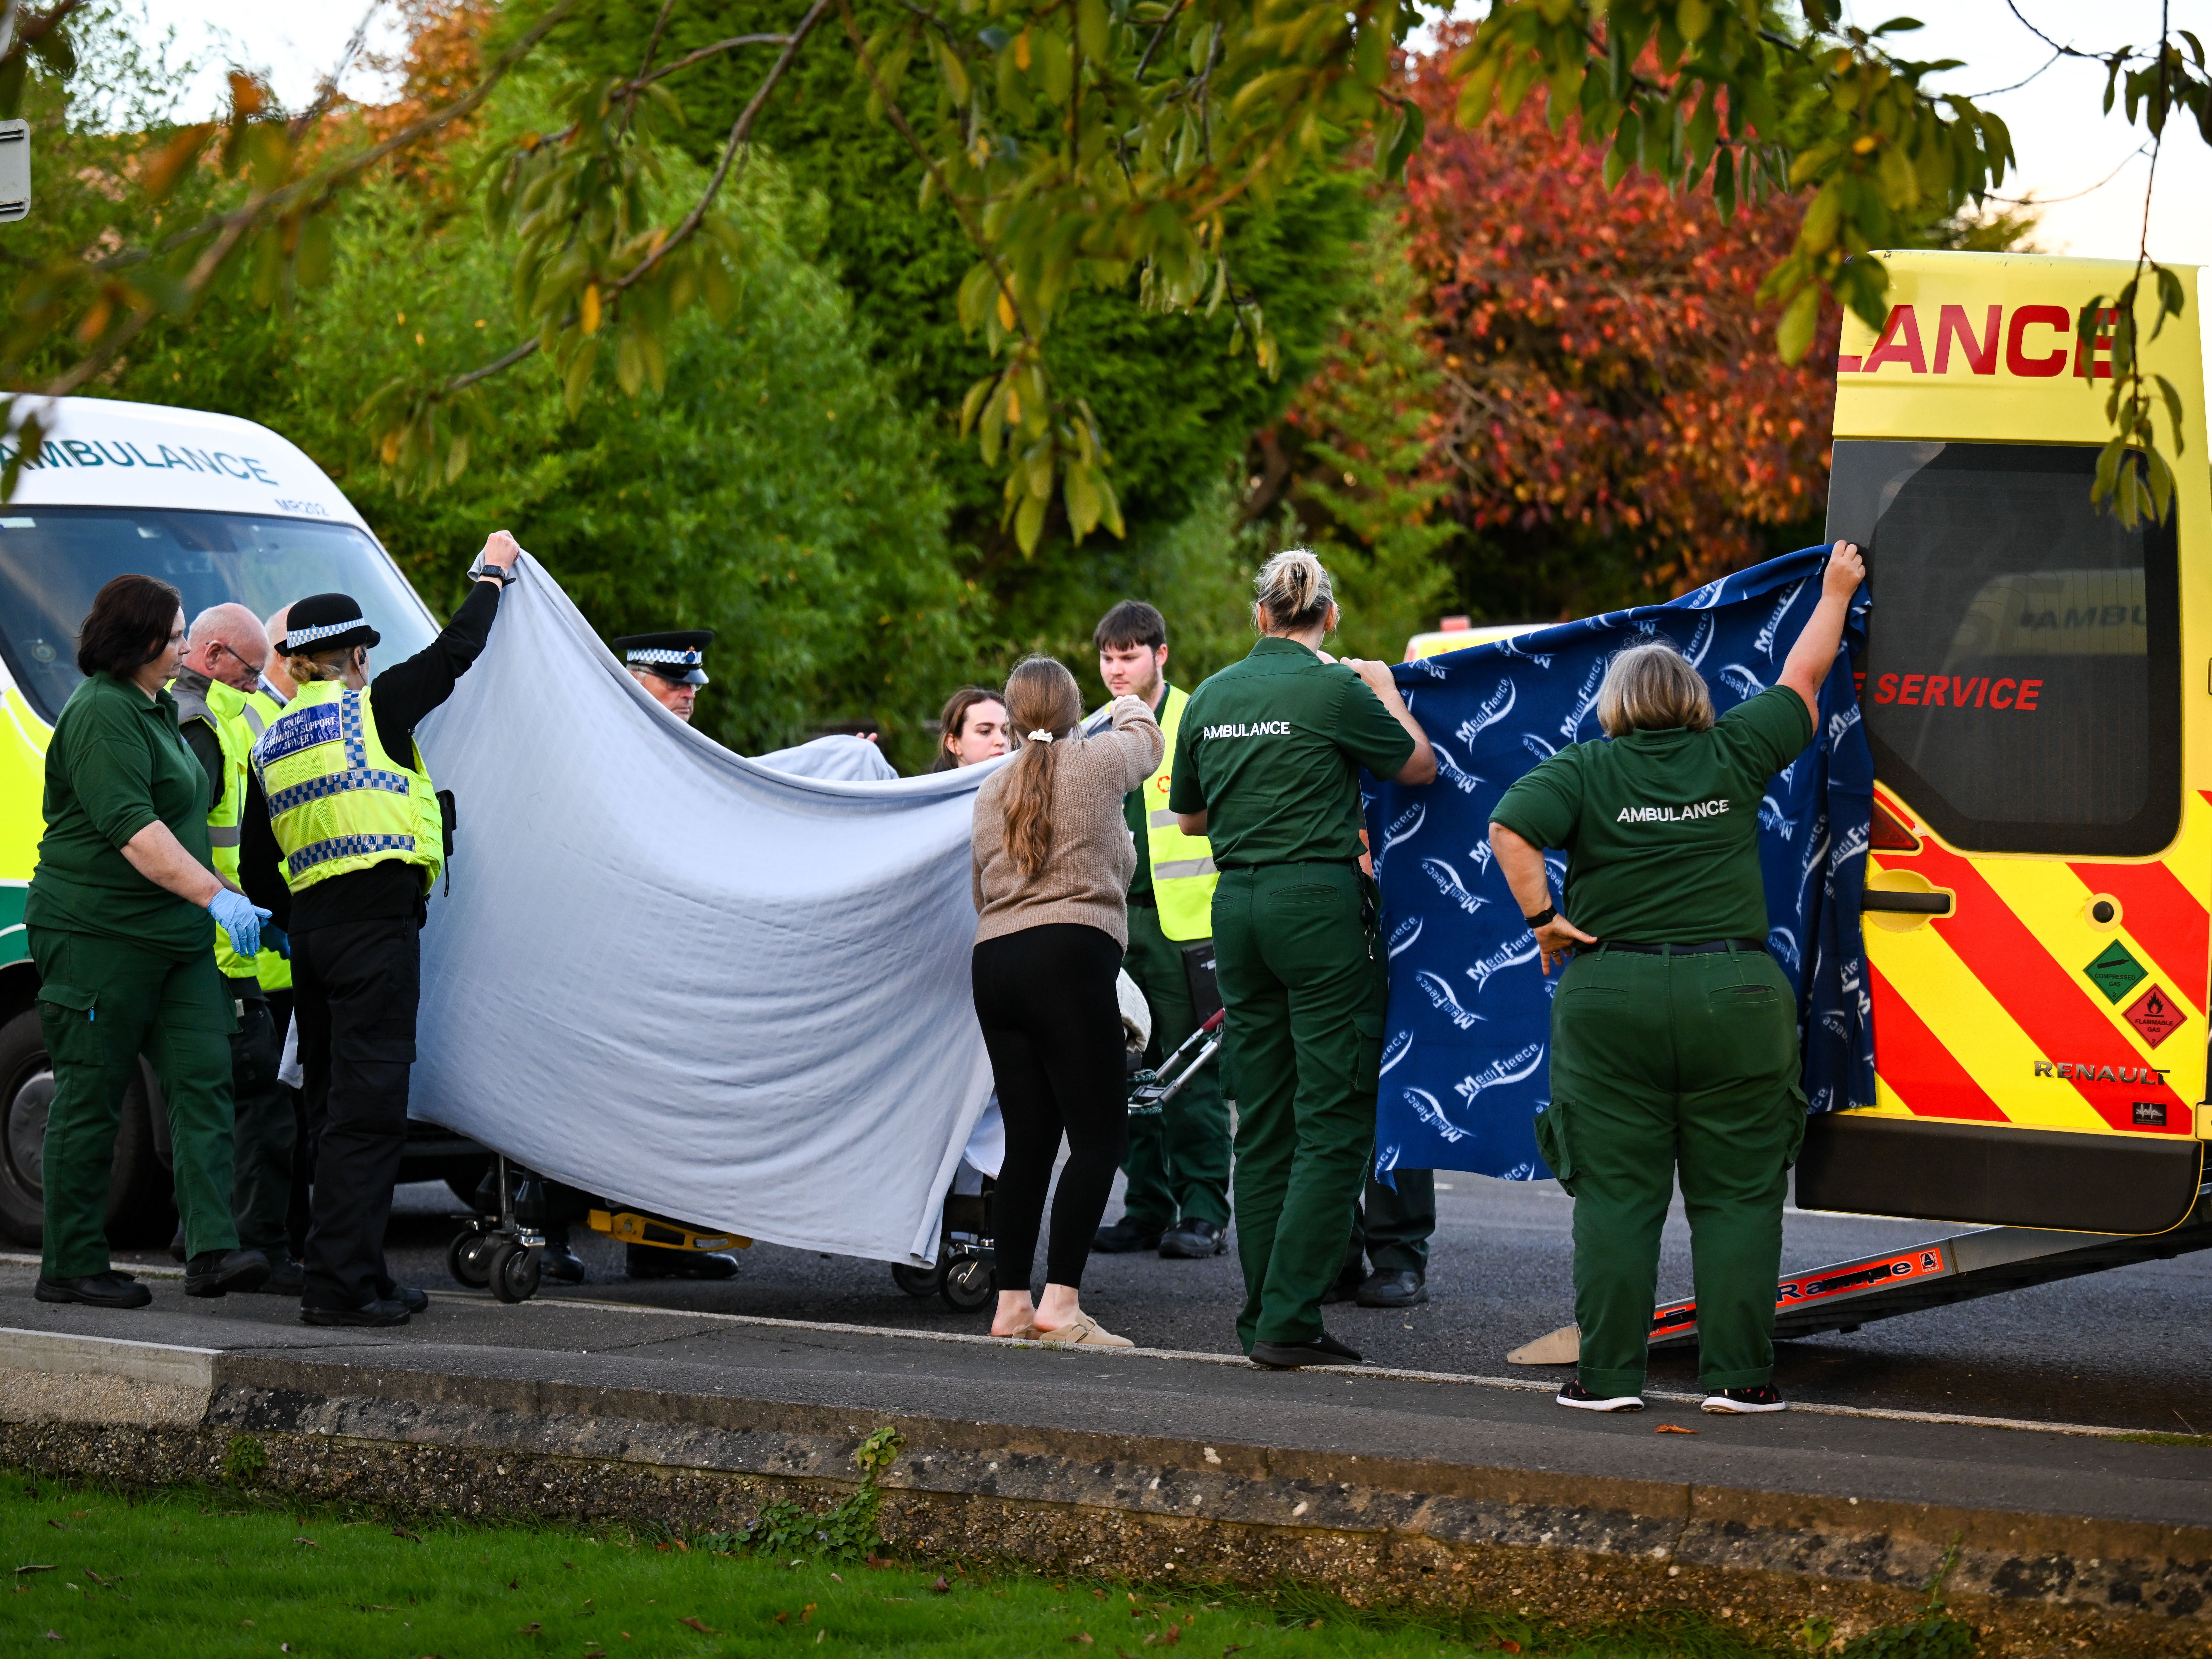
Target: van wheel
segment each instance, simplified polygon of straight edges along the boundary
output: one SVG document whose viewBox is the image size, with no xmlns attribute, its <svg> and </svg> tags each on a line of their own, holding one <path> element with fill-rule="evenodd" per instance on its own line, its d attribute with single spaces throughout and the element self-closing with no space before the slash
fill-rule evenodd
<svg viewBox="0 0 2212 1659">
<path fill-rule="evenodd" d="M 0 1023 L 0 1233 L 15 1243 L 36 1247 L 41 1243 L 43 1225 L 43 1139 L 53 1093 L 53 1074 L 34 1008 Z M 159 1156 L 149 1105 L 154 1082 L 144 1060 L 124 1100 L 104 1225 L 112 1243 L 125 1246 L 166 1243 L 175 1225 L 172 1178 Z"/>
</svg>

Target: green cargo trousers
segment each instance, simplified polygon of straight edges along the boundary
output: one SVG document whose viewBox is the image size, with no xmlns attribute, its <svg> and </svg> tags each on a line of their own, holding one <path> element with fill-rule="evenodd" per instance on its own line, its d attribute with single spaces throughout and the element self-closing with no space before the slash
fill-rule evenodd
<svg viewBox="0 0 2212 1659">
<path fill-rule="evenodd" d="M 1583 1387 L 1603 1397 L 1637 1394 L 1643 1389 L 1660 1240 L 1678 1169 L 1692 1236 L 1702 1386 L 1709 1390 L 1761 1386 L 1771 1379 L 1774 1308 L 1787 1176 L 1805 1133 L 1795 1000 L 1782 971 L 1763 948 L 1699 955 L 1646 955 L 1603 946 L 1577 957 L 1567 968 L 1552 1007 L 1551 1104 L 1536 1120 L 1538 1147 L 1573 1200 L 1574 1274 Z"/>
<path fill-rule="evenodd" d="M 161 1085 L 171 1129 L 175 1190 L 190 1255 L 238 1246 L 232 1213 L 234 1110 L 229 1035 L 237 1028 L 233 1006 L 211 952 L 175 962 L 125 940 L 32 927 L 27 942 L 41 978 L 38 1010 L 56 1081 L 43 1142 L 44 1212 L 42 1273 L 50 1279 L 95 1275 L 111 1266 L 103 1224 L 123 1101 L 142 1050 L 151 1059 Z"/>
<path fill-rule="evenodd" d="M 1224 1088 L 1228 1049 L 1224 1046 L 1156 1115 L 1132 1116 L 1123 1166 L 1127 1177 L 1123 1212 L 1153 1231 L 1165 1230 L 1180 1219 L 1202 1219 L 1223 1226 L 1229 1221 L 1231 1134 Z M 1180 944 L 1164 935 L 1156 907 L 1132 902 L 1127 911 L 1129 942 L 1122 966 L 1142 991 L 1153 1018 L 1153 1032 L 1146 1062 L 1155 1066 L 1187 1038 L 1198 1024 Z"/>
<path fill-rule="evenodd" d="M 1371 883 L 1351 865 L 1316 861 L 1224 870 L 1213 902 L 1217 971 L 1237 1062 L 1238 1112 L 1234 1187 L 1239 1254 L 1248 1293 L 1237 1328 L 1246 1352 L 1257 1342 L 1302 1344 L 1322 1334 L 1321 1300 L 1342 1267 L 1371 1156 L 1387 990 L 1385 958 L 1374 935 Z"/>
</svg>

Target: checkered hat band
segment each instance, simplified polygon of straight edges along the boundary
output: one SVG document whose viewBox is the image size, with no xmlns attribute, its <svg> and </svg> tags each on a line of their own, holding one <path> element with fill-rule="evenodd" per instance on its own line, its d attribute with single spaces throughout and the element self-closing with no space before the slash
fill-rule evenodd
<svg viewBox="0 0 2212 1659">
<path fill-rule="evenodd" d="M 654 647 L 633 649 L 626 652 L 626 660 L 632 663 L 655 663 L 690 666 L 698 666 L 703 659 L 700 650 Z"/>
<path fill-rule="evenodd" d="M 288 652 L 295 652 L 302 646 L 366 626 L 366 618 L 357 617 L 348 621 L 312 628 L 288 629 L 285 643 Z"/>
</svg>

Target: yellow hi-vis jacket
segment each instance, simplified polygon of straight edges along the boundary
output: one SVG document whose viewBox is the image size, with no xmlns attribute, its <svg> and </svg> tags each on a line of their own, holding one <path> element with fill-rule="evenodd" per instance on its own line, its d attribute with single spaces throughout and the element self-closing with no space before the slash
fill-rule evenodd
<svg viewBox="0 0 2212 1659">
<path fill-rule="evenodd" d="M 431 779 L 420 763 L 419 750 L 404 763 L 386 752 L 377 734 L 370 690 L 353 690 L 326 680 L 305 686 L 255 743 L 252 757 L 280 849 L 287 884 L 295 893 L 330 878 L 395 860 L 422 870 L 426 894 L 434 883 L 443 855 L 442 816 Z"/>
<path fill-rule="evenodd" d="M 1209 842 L 1205 837 L 1185 836 L 1177 826 L 1176 816 L 1167 807 L 1177 731 L 1189 694 L 1170 685 L 1158 716 L 1165 743 L 1161 767 L 1139 787 L 1145 808 L 1148 858 L 1162 932 L 1170 939 L 1180 941 L 1201 939 L 1212 937 L 1211 904 L 1218 878 Z"/>
<path fill-rule="evenodd" d="M 211 710 L 223 724 L 216 728 L 224 743 L 226 759 L 231 753 L 231 736 L 225 727 L 235 732 L 241 773 L 250 762 L 252 748 L 267 725 L 282 714 L 284 705 L 264 689 L 242 694 L 220 682 L 211 682 L 208 701 Z M 264 992 L 288 991 L 294 982 L 289 958 L 272 946 L 264 945 L 254 959 L 254 972 Z M 219 961 L 224 957 L 225 943 L 218 930 L 217 954 Z M 234 882 L 237 855 L 233 852 L 233 869 L 227 872 Z"/>
<path fill-rule="evenodd" d="M 206 816 L 215 872 L 234 888 L 239 883 L 240 830 L 250 740 L 243 726 L 226 714 L 234 712 L 241 695 L 219 681 L 210 681 L 204 693 L 178 688 L 173 680 L 170 688 L 178 702 L 179 724 L 202 720 L 217 739 L 222 760 L 221 787 Z M 215 931 L 214 953 L 220 971 L 228 979 L 257 978 L 257 963 L 240 955 L 233 947 L 228 933 L 219 927 Z"/>
</svg>

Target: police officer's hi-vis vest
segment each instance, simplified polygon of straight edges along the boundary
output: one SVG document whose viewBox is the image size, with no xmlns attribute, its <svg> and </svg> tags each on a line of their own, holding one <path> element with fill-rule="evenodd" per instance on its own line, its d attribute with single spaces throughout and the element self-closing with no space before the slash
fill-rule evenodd
<svg viewBox="0 0 2212 1659">
<path fill-rule="evenodd" d="M 1205 837 L 1183 835 L 1167 805 L 1179 722 L 1189 699 L 1186 691 L 1170 686 L 1158 716 L 1165 743 L 1161 767 L 1140 786 L 1148 830 L 1147 848 L 1154 893 L 1163 934 L 1173 940 L 1196 940 L 1212 937 L 1211 904 L 1218 878 L 1209 842 Z"/>
<path fill-rule="evenodd" d="M 387 754 L 379 739 L 368 690 L 353 690 L 328 681 L 306 684 L 253 745 L 252 755 L 289 888 L 296 893 L 323 880 L 388 861 L 411 863 L 422 872 L 425 893 L 434 884 L 443 858 L 442 817 L 431 779 L 416 755 L 410 765 Z"/>
</svg>

